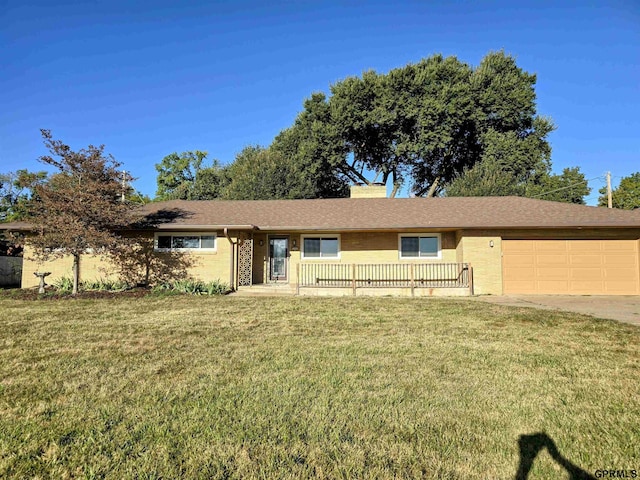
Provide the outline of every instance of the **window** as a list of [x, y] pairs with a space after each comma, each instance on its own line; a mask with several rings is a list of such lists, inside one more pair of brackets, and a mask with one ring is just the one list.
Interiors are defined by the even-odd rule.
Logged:
[[441, 257], [440, 238], [439, 234], [433, 235], [401, 235], [399, 239], [400, 247], [400, 258], [432, 258], [436, 259]]
[[216, 235], [208, 233], [206, 234], [180, 233], [164, 233], [156, 235], [155, 249], [159, 251], [182, 250], [195, 250], [214, 251], [216, 248]]
[[339, 258], [340, 244], [339, 236], [302, 236], [302, 258], [309, 259], [335, 259]]

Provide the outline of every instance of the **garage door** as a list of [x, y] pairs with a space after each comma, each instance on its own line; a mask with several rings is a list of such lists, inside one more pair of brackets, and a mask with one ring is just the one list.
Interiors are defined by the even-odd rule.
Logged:
[[502, 244], [503, 250], [503, 285], [505, 294], [553, 294], [630, 295], [640, 294], [640, 270], [637, 240], [504, 240]]

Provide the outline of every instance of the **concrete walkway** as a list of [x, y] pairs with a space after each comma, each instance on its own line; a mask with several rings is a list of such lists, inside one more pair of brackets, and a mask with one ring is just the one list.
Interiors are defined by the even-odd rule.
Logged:
[[557, 295], [534, 295], [490, 296], [473, 296], [474, 300], [487, 302], [493, 304], [553, 310], [561, 310], [590, 315], [595, 317], [615, 320], [640, 326], [640, 296], [579, 296]]
[[295, 287], [291, 284], [277, 284], [258, 284], [250, 286], [243, 286], [238, 288], [238, 290], [229, 295], [236, 296], [293, 296], [296, 292]]

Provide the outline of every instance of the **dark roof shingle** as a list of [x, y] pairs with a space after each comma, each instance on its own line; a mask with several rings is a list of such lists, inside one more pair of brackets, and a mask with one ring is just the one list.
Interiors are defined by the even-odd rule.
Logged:
[[519, 197], [446, 197], [442, 198], [383, 198], [233, 201], [188, 201], [180, 200], [152, 203], [142, 208], [153, 226], [162, 229], [209, 227], [228, 227], [257, 228], [263, 230], [360, 230], [429, 228], [438, 229], [465, 228], [471, 229], [486, 228], [563, 228], [640, 227], [640, 211], [630, 211], [586, 206]]

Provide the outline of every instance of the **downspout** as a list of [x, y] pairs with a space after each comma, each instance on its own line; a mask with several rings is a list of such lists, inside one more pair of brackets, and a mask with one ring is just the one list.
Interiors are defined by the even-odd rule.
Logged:
[[235, 252], [234, 253], [236, 243], [234, 243], [229, 234], [227, 226], [224, 229], [224, 234], [230, 244], [231, 249], [230, 262], [230, 287], [232, 290], [236, 290], [234, 280], [234, 264], [235, 264], [234, 260]]

